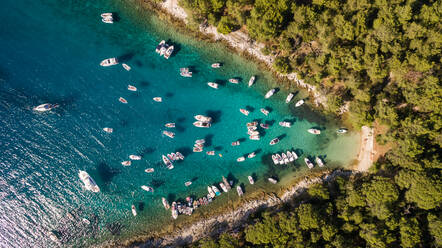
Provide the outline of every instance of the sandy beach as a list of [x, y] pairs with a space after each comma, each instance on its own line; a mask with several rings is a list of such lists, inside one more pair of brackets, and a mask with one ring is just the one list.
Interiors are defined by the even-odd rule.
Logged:
[[358, 154], [358, 163], [356, 167], [355, 166], [355, 170], [362, 172], [367, 172], [370, 167], [373, 163], [373, 158], [375, 153], [374, 148], [374, 129], [366, 126], [361, 127], [361, 141], [360, 150]]

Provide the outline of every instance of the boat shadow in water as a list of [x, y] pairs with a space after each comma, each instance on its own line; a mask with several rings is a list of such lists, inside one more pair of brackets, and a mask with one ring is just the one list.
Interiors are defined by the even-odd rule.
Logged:
[[233, 182], [231, 186], [233, 187], [235, 184], [239, 182], [239, 180], [230, 172], [229, 172], [226, 178], [229, 183], [230, 183], [231, 180]]
[[287, 135], [288, 134], [283, 134], [277, 137], [280, 141], [286, 137]]
[[213, 134], [209, 134], [204, 137], [205, 141], [205, 146], [208, 147], [212, 146], [212, 141], [214, 136]]
[[135, 52], [130, 52], [126, 53], [117, 57], [118, 62], [126, 62], [133, 58], [136, 54]]
[[133, 204], [137, 206], [139, 211], [141, 212], [144, 211], [145, 205], [145, 203], [143, 202], [136, 202]]
[[147, 148], [143, 148], [139, 153], [140, 156], [142, 157], [146, 155], [154, 153], [156, 150], [155, 148], [149, 147], [145, 147]]
[[166, 198], [168, 202], [172, 202], [176, 200], [176, 194], [172, 193], [169, 193]]
[[249, 111], [250, 112], [254, 112], [255, 110], [255, 108], [249, 105], [248, 105], [244, 107], [246, 108], [245, 109]]
[[227, 81], [225, 80], [218, 79], [213, 81], [221, 86], [226, 86], [227, 85]]
[[100, 162], [97, 167], [97, 170], [99, 178], [103, 183], [106, 187], [112, 182], [112, 178], [121, 173], [121, 170], [113, 168], [111, 168], [108, 164], [104, 162]]
[[175, 43], [170, 40], [166, 40], [168, 41], [166, 43], [170, 45], [173, 45], [174, 47], [173, 52], [170, 57], [171, 58], [175, 57], [180, 51], [182, 47], [181, 46], [180, 44]]
[[221, 119], [222, 111], [220, 110], [208, 110], [207, 112], [206, 110], [206, 115], [212, 118], [212, 124], [214, 124], [219, 123]]
[[121, 231], [122, 230], [124, 226], [121, 223], [117, 222], [114, 222], [106, 224], [106, 228], [112, 235], [116, 236], [120, 235]]
[[139, 87], [143, 87], [144, 88], [150, 86], [151, 83], [147, 81], [141, 81], [138, 83]]
[[266, 120], [264, 123], [270, 126], [273, 126], [274, 125], [276, 121], [274, 120]]
[[165, 181], [164, 180], [152, 179], [151, 183], [150, 184], [153, 188], [157, 188], [165, 184]]
[[176, 149], [177, 152], [179, 152], [185, 156], [185, 157], [193, 153], [192, 149], [188, 147], [184, 147]]

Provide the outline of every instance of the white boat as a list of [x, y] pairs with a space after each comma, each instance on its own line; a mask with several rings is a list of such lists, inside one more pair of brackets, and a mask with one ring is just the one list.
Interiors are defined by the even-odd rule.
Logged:
[[269, 111], [264, 108], [261, 108], [260, 110], [263, 114], [267, 116], [269, 113]]
[[122, 63], [122, 66], [125, 70], [130, 71], [131, 69], [132, 68], [128, 65], [124, 63]]
[[224, 192], [228, 192], [228, 190], [224, 183], [222, 182], [219, 183], [219, 184], [221, 188]]
[[114, 23], [113, 22], [113, 17], [111, 16], [107, 17], [102, 18], [102, 22], [110, 24]]
[[135, 205], [132, 205], [131, 208], [133, 216], [136, 216], [137, 214]]
[[248, 176], [249, 183], [253, 185], [254, 184], [254, 180], [252, 176]]
[[309, 169], [312, 169], [314, 166], [312, 162], [311, 164], [311, 161], [307, 158], [304, 159], [304, 160]]
[[206, 153], [207, 155], [214, 156], [215, 155], [215, 151], [207, 151]]
[[113, 132], [113, 128], [112, 128], [107, 127], [103, 128], [103, 132], [104, 131], [108, 133], [112, 133]]
[[240, 141], [234, 141], [236, 142], [232, 142], [231, 145], [234, 146], [239, 146], [240, 145]]
[[272, 160], [275, 165], [279, 164], [279, 160], [277, 158], [275, 154], [272, 154]]
[[294, 160], [297, 160], [298, 159], [298, 155], [295, 153], [297, 152], [291, 151], [292, 157], [293, 155]]
[[154, 168], [148, 168], [144, 170], [146, 171], [144, 172], [149, 173], [153, 173], [154, 172]]
[[127, 89], [130, 91], [137, 91], [137, 88], [134, 86], [130, 85], [129, 84]]
[[236, 188], [237, 190], [238, 195], [241, 197], [243, 194], [242, 188], [238, 185]]
[[107, 13], [103, 13], [100, 15], [102, 18], [111, 17], [113, 16], [113, 13], [109, 12]]
[[197, 144], [202, 144], [200, 145], [205, 144], [205, 139], [199, 139], [194, 142]]
[[265, 99], [267, 99], [271, 97], [276, 91], [276, 89], [272, 89], [268, 91], [265, 95]]
[[295, 105], [295, 107], [298, 107], [304, 104], [305, 101], [302, 99], [298, 101]]
[[248, 116], [249, 115], [249, 111], [245, 109], [240, 109], [240, 112], [245, 115]]
[[195, 145], [193, 148], [193, 152], [202, 152], [203, 150], [203, 148]]
[[261, 134], [257, 131], [248, 130], [250, 131], [246, 132], [249, 134], [247, 135], [253, 136]]
[[249, 79], [248, 86], [249, 87], [251, 87], [254, 83], [256, 78], [257, 77], [253, 76]]
[[171, 55], [173, 53], [174, 47], [172, 44], [171, 46], [169, 46], [165, 52], [164, 57], [164, 58], [168, 59]]
[[33, 108], [34, 111], [43, 112], [49, 111], [59, 106], [60, 105], [56, 104], [44, 103], [46, 104], [42, 104], [37, 106]]
[[131, 165], [131, 161], [124, 161], [120, 163], [124, 166], [130, 166]]
[[161, 48], [164, 46], [165, 46], [165, 40], [163, 40], [157, 45], [156, 50], [157, 51], [155, 52], [160, 53]]
[[312, 129], [308, 129], [308, 132], [312, 134], [318, 135], [322, 132], [321, 131], [317, 129], [311, 128]]
[[166, 156], [162, 155], [162, 159], [164, 163], [168, 169], [173, 169], [174, 167], [172, 163]]
[[54, 242], [58, 242], [60, 241], [56, 234], [55, 235], [54, 231], [51, 231], [47, 232], [47, 234], [52, 241]]
[[166, 122], [165, 127], [171, 128], [175, 128], [175, 123], [167, 123]]
[[106, 60], [101, 61], [100, 66], [106, 67], [118, 64], [118, 62], [116, 58], [107, 58], [109, 59], [104, 59]]
[[201, 115], [198, 115], [194, 116], [195, 119], [199, 121], [207, 122], [211, 122], [212, 120], [212, 118], [207, 116]]
[[238, 158], [237, 157], [237, 162], [241, 162], [245, 161], [245, 157], [243, 156]]
[[288, 94], [288, 95], [286, 99], [286, 103], [288, 103], [286, 104], [291, 103], [289, 102], [293, 99], [294, 95], [295, 94], [292, 93]]
[[291, 127], [291, 123], [290, 122], [282, 121], [284, 122], [279, 122], [279, 124], [280, 126], [290, 128]]
[[290, 162], [286, 154], [284, 153], [282, 153], [281, 156], [284, 162], [284, 164], [288, 164]]
[[248, 127], [256, 127], [258, 124], [258, 122], [256, 121], [252, 122], [250, 122], [245, 125]]
[[277, 180], [272, 178], [268, 178], [268, 181], [273, 184], [276, 184], [277, 182]]
[[230, 83], [237, 84], [239, 83], [239, 80], [235, 78], [232, 78], [228, 80]]
[[167, 210], [171, 207], [170, 206], [167, 200], [165, 199], [167, 198], [162, 197], [162, 203], [165, 209]]
[[192, 77], [192, 73], [189, 68], [180, 68], [180, 75], [184, 77]]
[[213, 68], [220, 68], [221, 67], [221, 63], [214, 63], [210, 66]]
[[152, 99], [156, 102], [162, 102], [162, 98], [160, 97], [155, 97]]
[[187, 181], [186, 183], [185, 181], [185, 186], [187, 187], [191, 185], [193, 183], [191, 181]]
[[172, 217], [173, 219], [177, 219], [178, 215], [177, 205], [176, 202], [173, 202], [172, 204], [172, 208], [171, 213], [172, 211]]
[[289, 151], [287, 151], [286, 154], [290, 162], [293, 162], [295, 159], [291, 152]]
[[269, 144], [272, 145], [273, 145], [277, 144], [280, 140], [277, 138], [275, 138], [271, 140]]
[[194, 126], [202, 128], [209, 128], [211, 127], [211, 123], [207, 122], [197, 121], [193, 123]]
[[318, 157], [316, 157], [315, 160], [319, 167], [324, 167], [324, 164], [322, 160]]
[[256, 155], [256, 153], [254, 152], [251, 153], [247, 155], [249, 156], [246, 157], [250, 158], [254, 158]]
[[248, 139], [253, 140], [260, 140], [260, 136], [258, 135], [252, 135], [248, 137], [250, 138]]
[[179, 152], [176, 152], [176, 154], [180, 160], [184, 160], [184, 155]]
[[283, 157], [282, 159], [281, 155], [277, 154], [275, 155], [277, 160], [279, 164], [284, 164]]
[[100, 190], [98, 186], [94, 180], [90, 176], [86, 171], [79, 170], [79, 174], [78, 174], [81, 181], [83, 182], [86, 189], [91, 191], [94, 192], [99, 192]]
[[215, 89], [218, 89], [219, 87], [219, 85], [217, 83], [211, 82], [206, 83], [211, 87]]
[[168, 45], [166, 44], [164, 45], [160, 48], [160, 53], [159, 51], [160, 56], [164, 56], [165, 52], [166, 53]]
[[207, 188], [210, 196], [213, 198], [215, 197], [215, 194], [213, 190], [209, 185]]
[[211, 185], [212, 189], [216, 196], [222, 195], [221, 194], [221, 193], [217, 187], [212, 185], [212, 187]]
[[262, 123], [261, 122], [260, 127], [264, 129], [269, 129], [269, 124], [267, 124]]
[[337, 130], [337, 133], [341, 134], [349, 132], [347, 131], [349, 130], [345, 128], [341, 128]]
[[230, 184], [224, 176], [222, 176], [222, 181], [223, 179], [224, 184], [226, 187], [228, 191], [232, 188], [231, 187]]
[[119, 100], [121, 103], [127, 104], [129, 102], [127, 100], [122, 97], [120, 97]]
[[142, 185], [141, 188], [146, 191], [150, 192], [154, 192], [154, 189], [153, 188], [148, 186]]
[[167, 131], [163, 131], [163, 134], [171, 138], [174, 138], [175, 137], [175, 133]]
[[137, 155], [129, 155], [129, 158], [132, 160], [141, 160], [141, 156]]
[[247, 127], [247, 130], [250, 131], [256, 131], [258, 129], [257, 126], [250, 126], [252, 127]]

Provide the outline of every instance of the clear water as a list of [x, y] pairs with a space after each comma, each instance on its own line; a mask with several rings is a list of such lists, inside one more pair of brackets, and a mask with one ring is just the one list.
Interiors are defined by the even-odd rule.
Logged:
[[[336, 136], [336, 124], [314, 113], [306, 106], [295, 108], [284, 103], [288, 91], [282, 90], [266, 101], [263, 97], [266, 91], [277, 84], [269, 75], [259, 70], [255, 65], [228, 52], [217, 44], [203, 44], [180, 34], [148, 13], [138, 8], [132, 1], [4, 0], [0, 9], [0, 53], [2, 57], [0, 70], [0, 247], [49, 247], [55, 245], [46, 234], [49, 230], [57, 229], [62, 232], [64, 244], [76, 246], [145, 233], [156, 224], [170, 222], [170, 213], [163, 209], [161, 202], [163, 196], [173, 200], [191, 195], [202, 196], [208, 184], [219, 182], [222, 175], [236, 178], [239, 183], [247, 184], [247, 175], [256, 174], [258, 183], [266, 184], [264, 174], [281, 178], [289, 171], [306, 170], [301, 158], [290, 170], [271, 165], [269, 154], [294, 148], [305, 156], [324, 156], [328, 166], [343, 166], [349, 163], [357, 153], [359, 136], [355, 134]], [[247, 137], [245, 123], [254, 120], [275, 122], [260, 141], [245, 140], [239, 147], [231, 147], [231, 141]], [[168, 60], [159, 57], [154, 51], [157, 43], [163, 39], [169, 39], [177, 45], [177, 52]], [[161, 155], [178, 150], [187, 155], [185, 161], [175, 164], [174, 170], [167, 170], [161, 162]], [[100, 193], [86, 192], [78, 176], [79, 169], [88, 171], [102, 189]], [[206, 138], [210, 146], [206, 150], [216, 149], [223, 157], [190, 152], [195, 139]], [[191, 126], [195, 114], [209, 114], [216, 120], [211, 129], [202, 129]], [[109, 57], [116, 57], [133, 67], [128, 73], [120, 65], [107, 68], [99, 67], [100, 61]], [[31, 108], [44, 102], [58, 103], [61, 107], [49, 113], [35, 113]], [[100, 12], [118, 12], [120, 21], [112, 25], [101, 23]], [[171, 139], [161, 135], [166, 122], [177, 122], [176, 139]], [[144, 158], [125, 168], [120, 164], [131, 154], [140, 154]], [[179, 67], [193, 66], [194, 78], [179, 77]], [[256, 158], [237, 163], [236, 158], [256, 150], [260, 151]], [[306, 130], [317, 125], [325, 131], [319, 136], [310, 135]], [[216, 80], [224, 84], [218, 91], [208, 87], [206, 82]], [[285, 119], [295, 121], [291, 129], [278, 126], [278, 122]], [[251, 75], [258, 75], [256, 85], [249, 89], [246, 84]], [[113, 236], [107, 227], [121, 225], [120, 235]], [[210, 64], [217, 61], [225, 62], [225, 67], [215, 70], [210, 68]], [[238, 77], [244, 80], [238, 85], [226, 83], [229, 77]], [[267, 118], [259, 112], [261, 106], [273, 109]], [[246, 117], [238, 111], [245, 107], [256, 109]], [[140, 185], [149, 185], [155, 188], [154, 194], [141, 190]], [[285, 136], [276, 146], [268, 146], [270, 139]], [[133, 218], [130, 209], [132, 203], [138, 207], [138, 216]], [[103, 133], [102, 127], [114, 127], [114, 134]], [[154, 96], [163, 96], [162, 104], [151, 101]], [[136, 92], [127, 91], [128, 83], [140, 89]], [[117, 102], [120, 95], [129, 101], [127, 105]], [[88, 226], [80, 221], [84, 216], [93, 222]], [[150, 175], [143, 171], [150, 166], [156, 171]], [[195, 180], [190, 187], [184, 187], [184, 181]], [[307, 94], [300, 92], [294, 101]]]

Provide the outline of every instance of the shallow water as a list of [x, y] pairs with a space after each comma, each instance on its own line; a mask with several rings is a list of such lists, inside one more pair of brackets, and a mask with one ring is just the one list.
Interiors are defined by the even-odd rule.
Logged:
[[[45, 233], [54, 228], [62, 233], [65, 244], [79, 246], [86, 243], [144, 233], [157, 224], [170, 220], [170, 214], [162, 208], [161, 197], [166, 197], [171, 201], [191, 195], [202, 196], [208, 184], [219, 182], [222, 175], [234, 178], [240, 183], [247, 184], [247, 175], [256, 174], [257, 183], [266, 184], [265, 175], [281, 178], [291, 170], [305, 170], [304, 156], [323, 156], [328, 166], [345, 166], [356, 156], [359, 134], [336, 135], [337, 124], [312, 112], [306, 105], [299, 108], [283, 103], [288, 91], [282, 90], [266, 101], [263, 96], [271, 85], [277, 85], [269, 74], [262, 72], [253, 64], [230, 53], [217, 44], [203, 44], [180, 34], [148, 13], [136, 8], [131, 1], [67, 1], [47, 0], [21, 1], [5, 0], [0, 11], [3, 21], [0, 27], [0, 52], [3, 58], [0, 69], [0, 245], [7, 247], [46, 247], [55, 245]], [[295, 148], [302, 156], [297, 163], [286, 168], [271, 166], [269, 154]], [[260, 141], [249, 141], [245, 124], [253, 120], [274, 123]], [[169, 60], [159, 57], [154, 51], [157, 43], [163, 39], [169, 39], [177, 46], [177, 51]], [[79, 169], [86, 170], [96, 180], [101, 189], [100, 193], [86, 192], [78, 177]], [[161, 155], [178, 150], [186, 155], [186, 160], [175, 164], [174, 170], [167, 170], [161, 162]], [[223, 157], [191, 152], [194, 140], [205, 137], [209, 146], [205, 150], [215, 150]], [[208, 114], [214, 118], [213, 126], [207, 130], [191, 126], [195, 114]], [[109, 57], [115, 57], [131, 66], [132, 70], [127, 72], [120, 65], [104, 68], [99, 66], [100, 61]], [[101, 23], [100, 12], [118, 12], [120, 21], [112, 25]], [[61, 106], [52, 112], [36, 113], [31, 108], [46, 102], [57, 103]], [[176, 139], [171, 139], [161, 134], [166, 122], [177, 122]], [[194, 77], [185, 79], [179, 76], [179, 67], [192, 66]], [[130, 167], [120, 165], [131, 154], [137, 154], [143, 157], [141, 161], [134, 161]], [[240, 163], [235, 159], [253, 151], [260, 151], [256, 157]], [[312, 127], [321, 127], [322, 135], [314, 136], [305, 131]], [[218, 91], [208, 87], [206, 83], [215, 80], [223, 84]], [[295, 122], [291, 128], [279, 127], [278, 122], [286, 119]], [[252, 74], [257, 76], [256, 84], [250, 89], [245, 85]], [[209, 65], [217, 60], [226, 64], [220, 69], [211, 69]], [[243, 79], [239, 85], [229, 84], [226, 79], [236, 77]], [[263, 106], [273, 110], [267, 118], [258, 110]], [[155, 188], [155, 193], [142, 191], [140, 185], [149, 185]], [[268, 146], [270, 139], [283, 136], [280, 144]], [[240, 113], [239, 108], [255, 109], [247, 117]], [[137, 206], [138, 216], [133, 218], [130, 209], [132, 203]], [[245, 139], [239, 147], [233, 147], [229, 144], [238, 139]], [[114, 133], [108, 134], [102, 131], [103, 127], [114, 127]], [[151, 101], [154, 96], [163, 96], [162, 104]], [[138, 92], [127, 91], [127, 84], [137, 86]], [[307, 95], [301, 91], [296, 95], [294, 102]], [[156, 171], [150, 175], [143, 171], [150, 166]], [[128, 100], [128, 104], [118, 103], [119, 96]], [[185, 187], [184, 182], [194, 179], [191, 187]], [[81, 218], [90, 219], [90, 226], [81, 222]], [[110, 230], [119, 231], [121, 236], [111, 234]]]

